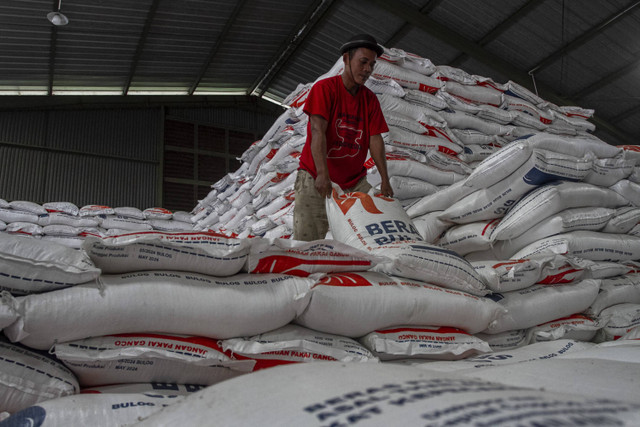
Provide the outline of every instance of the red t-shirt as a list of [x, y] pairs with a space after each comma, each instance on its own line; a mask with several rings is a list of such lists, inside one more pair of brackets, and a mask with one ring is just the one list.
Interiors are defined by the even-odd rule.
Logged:
[[[368, 154], [370, 137], [388, 131], [388, 127], [381, 110], [379, 102], [375, 94], [365, 86], [360, 87], [355, 96], [351, 95], [344, 86], [341, 75], [337, 75], [319, 81], [314, 84], [305, 102], [304, 111], [307, 115], [319, 115], [328, 121], [326, 136], [327, 144], [327, 160], [330, 179], [344, 189], [352, 187], [367, 173], [364, 164]], [[310, 121], [307, 127], [307, 139], [301, 155], [299, 168], [307, 171], [316, 179], [317, 173], [311, 150], [311, 126]]]

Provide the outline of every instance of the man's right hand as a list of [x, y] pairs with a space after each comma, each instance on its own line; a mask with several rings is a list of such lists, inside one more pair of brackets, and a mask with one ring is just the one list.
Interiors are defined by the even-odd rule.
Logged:
[[324, 197], [329, 198], [332, 192], [332, 185], [330, 180], [328, 176], [319, 174], [315, 180], [315, 187], [319, 194]]

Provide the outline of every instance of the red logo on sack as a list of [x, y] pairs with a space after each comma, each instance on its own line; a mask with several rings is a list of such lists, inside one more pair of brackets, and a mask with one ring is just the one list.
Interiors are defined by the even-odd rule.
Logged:
[[[304, 277], [310, 276], [310, 272], [304, 269], [304, 267], [317, 266], [370, 266], [371, 262], [364, 260], [308, 260], [286, 255], [274, 255], [261, 258], [251, 273], [281, 273]], [[326, 269], [316, 269], [319, 270], [328, 270]]]
[[347, 287], [368, 286], [372, 286], [374, 285], [362, 276], [358, 274], [354, 273], [344, 273], [342, 274], [338, 274], [332, 275], [325, 277], [315, 284], [314, 287], [321, 285], [328, 286]]
[[[369, 194], [360, 192], [355, 192], [338, 195], [337, 191], [334, 189], [332, 193], [334, 200], [340, 209], [345, 215], [358, 200], [360, 200], [364, 209], [371, 214], [383, 214], [376, 206], [373, 199]], [[379, 197], [384, 200], [393, 201], [393, 199], [387, 198], [381, 195], [377, 195], [374, 197]]]

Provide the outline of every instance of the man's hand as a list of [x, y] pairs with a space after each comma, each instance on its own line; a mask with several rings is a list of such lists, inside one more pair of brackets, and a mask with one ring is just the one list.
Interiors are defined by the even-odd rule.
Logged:
[[389, 180], [383, 180], [380, 185], [380, 193], [384, 196], [389, 197], [393, 197], [393, 190]]
[[315, 180], [315, 187], [319, 194], [324, 197], [329, 198], [332, 192], [332, 185], [330, 180], [328, 176], [319, 174]]

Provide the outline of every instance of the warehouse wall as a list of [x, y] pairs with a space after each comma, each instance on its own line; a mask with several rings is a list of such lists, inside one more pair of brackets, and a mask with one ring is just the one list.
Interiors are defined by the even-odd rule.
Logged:
[[[165, 117], [196, 123], [220, 126], [224, 129], [231, 129], [239, 125], [261, 137], [278, 115], [238, 108], [198, 107], [200, 108], [154, 106], [145, 108], [124, 106], [111, 108], [79, 109], [72, 108], [19, 111], [0, 111], [0, 198], [7, 200], [28, 200], [40, 203], [51, 201], [69, 201], [81, 206], [88, 204], [106, 204], [112, 206], [134, 206], [142, 209], [163, 204], [163, 152]], [[229, 169], [234, 170], [240, 165], [231, 163]]]

